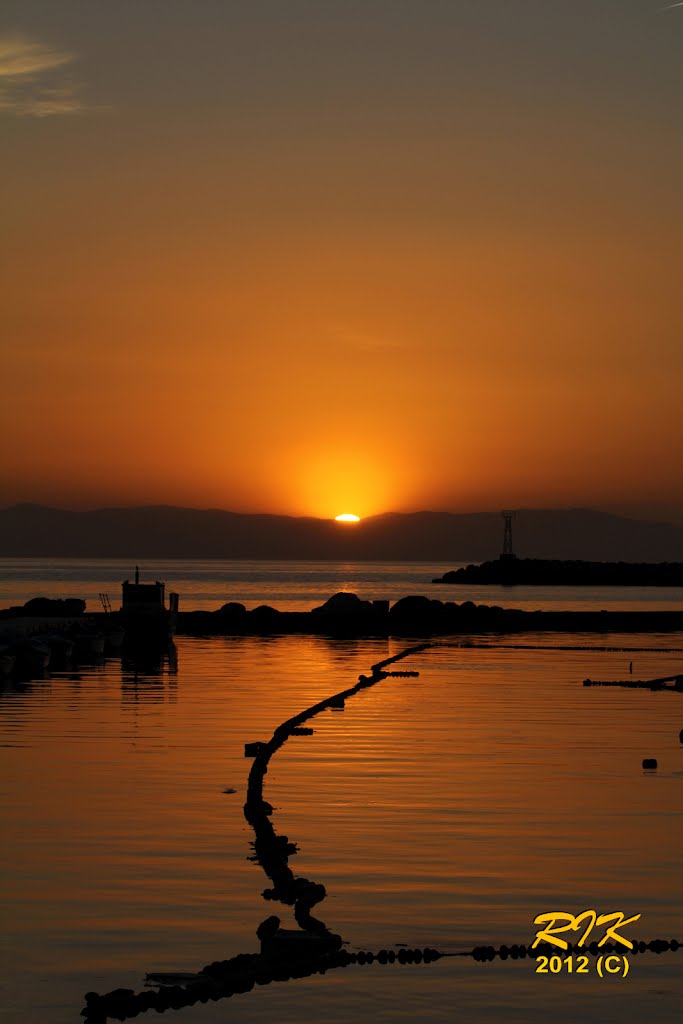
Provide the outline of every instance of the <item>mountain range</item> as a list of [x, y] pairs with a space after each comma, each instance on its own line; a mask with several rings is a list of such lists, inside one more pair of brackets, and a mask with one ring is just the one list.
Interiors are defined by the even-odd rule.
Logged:
[[[385, 513], [352, 525], [322, 519], [162, 506], [107, 508], [85, 511], [72, 511], [31, 504], [18, 504], [0, 511], [0, 557], [119, 557], [133, 560], [181, 558], [185, 559], [360, 560], [419, 560], [443, 562], [445, 568], [459, 562], [476, 562], [497, 557], [502, 548], [503, 521], [499, 512], [461, 513], [437, 512]], [[513, 523], [513, 547], [519, 557], [624, 561], [683, 561], [683, 527], [619, 516], [597, 510], [596, 509], [518, 510]]]

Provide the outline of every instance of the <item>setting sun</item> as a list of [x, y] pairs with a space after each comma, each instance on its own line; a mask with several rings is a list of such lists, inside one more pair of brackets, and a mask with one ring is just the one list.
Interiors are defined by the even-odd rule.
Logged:
[[345, 523], [356, 523], [360, 521], [360, 517], [353, 514], [346, 513], [335, 516], [335, 521]]

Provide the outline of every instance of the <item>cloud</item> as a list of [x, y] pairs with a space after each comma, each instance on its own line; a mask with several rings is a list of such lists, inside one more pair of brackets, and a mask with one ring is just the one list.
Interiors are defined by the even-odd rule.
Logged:
[[406, 346], [398, 342], [381, 337], [374, 334], [337, 324], [325, 327], [325, 333], [337, 343], [349, 348], [353, 348], [360, 352], [369, 353], [373, 352], [390, 354], [395, 353], [400, 353], [406, 350]]
[[43, 117], [75, 113], [85, 108], [78, 94], [80, 85], [64, 72], [75, 59], [73, 54], [57, 49], [24, 35], [0, 35], [0, 111], [22, 116]]
[[0, 36], [0, 77], [16, 78], [27, 75], [31, 76], [69, 63], [74, 59], [73, 55], [53, 49], [45, 45], [20, 35]]

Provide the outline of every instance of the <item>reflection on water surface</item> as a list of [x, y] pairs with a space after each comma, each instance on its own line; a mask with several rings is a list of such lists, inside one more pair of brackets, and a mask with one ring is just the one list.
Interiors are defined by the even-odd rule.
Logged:
[[[683, 752], [677, 736], [683, 723], [682, 695], [581, 688], [583, 678], [627, 678], [629, 660], [640, 678], [680, 671], [680, 653], [458, 647], [448, 643], [414, 656], [404, 667], [420, 669], [419, 680], [390, 678], [313, 720], [314, 735], [294, 737], [272, 758], [264, 789], [277, 830], [297, 842], [296, 873], [325, 883], [325, 922], [355, 949], [378, 949], [400, 943], [449, 949], [533, 940], [533, 917], [549, 909], [641, 912], [639, 938], [683, 938], [680, 869]], [[405, 646], [394, 641], [248, 638], [177, 641], [177, 673], [169, 662], [136, 671], [119, 661], [59, 675], [1, 695], [2, 768], [0, 778], [6, 823], [2, 875], [7, 917], [2, 1021], [74, 1021], [87, 989], [138, 988], [146, 970], [196, 970], [205, 963], [259, 948], [254, 929], [273, 908], [263, 900], [264, 874], [249, 858], [252, 835], [242, 815], [248, 769], [243, 743], [268, 739], [278, 724], [321, 698], [352, 685], [362, 671]], [[232, 1003], [191, 1007], [177, 1017], [187, 1023], [216, 1021], [237, 1012], [241, 1021], [329, 1019], [340, 1022], [376, 1016], [384, 1020], [576, 1020], [677, 1020], [682, 992], [679, 955], [640, 957], [627, 980], [537, 976], [530, 961], [486, 964], [450, 959], [425, 967], [353, 969], [256, 990]], [[653, 637], [542, 637], [541, 644], [648, 647]], [[657, 774], [641, 771], [644, 756], [658, 757]], [[290, 909], [277, 907], [285, 927], [296, 927]], [[683, 646], [680, 637], [665, 637], [653, 644]]]

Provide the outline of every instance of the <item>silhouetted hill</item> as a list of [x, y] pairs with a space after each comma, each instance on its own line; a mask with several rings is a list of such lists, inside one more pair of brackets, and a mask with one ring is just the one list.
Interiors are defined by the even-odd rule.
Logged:
[[[499, 513], [449, 513], [441, 512], [391, 513], [369, 518], [354, 526], [344, 526], [328, 520], [159, 506], [70, 511], [23, 503], [0, 511], [0, 555], [6, 557], [120, 557], [135, 560], [158, 558], [425, 560], [442, 562], [445, 571], [457, 562], [495, 559], [501, 550], [503, 522]], [[683, 561], [683, 528], [667, 524], [636, 520], [588, 509], [519, 511], [514, 522], [514, 549], [519, 556], [537, 558], [644, 561]]]

